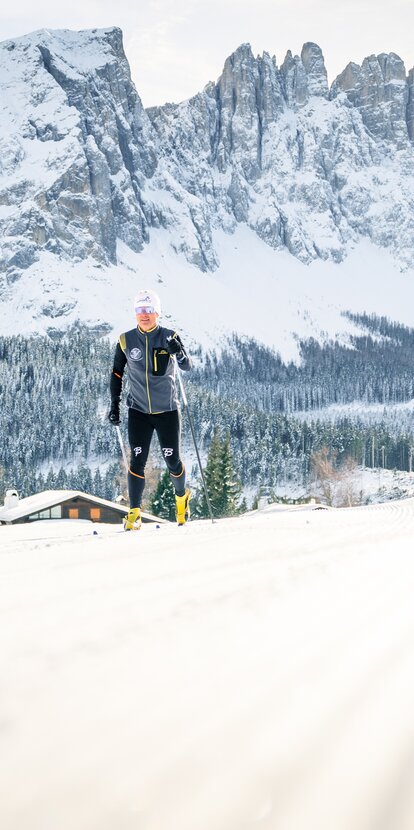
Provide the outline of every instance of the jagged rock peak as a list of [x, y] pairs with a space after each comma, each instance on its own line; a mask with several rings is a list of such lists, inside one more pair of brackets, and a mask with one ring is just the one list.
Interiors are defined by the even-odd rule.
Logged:
[[301, 58], [307, 77], [308, 89], [309, 95], [315, 95], [322, 96], [327, 98], [329, 94], [328, 80], [322, 50], [316, 43], [308, 42], [303, 45], [301, 53]]
[[328, 80], [322, 51], [318, 45], [314, 43], [308, 42], [303, 45], [301, 56], [293, 56], [289, 49], [279, 71], [276, 62], [276, 58], [265, 52], [260, 56], [254, 57], [250, 43], [242, 43], [226, 60], [222, 74], [218, 81], [218, 87], [222, 90], [230, 85], [243, 85], [246, 90], [255, 86], [260, 87], [263, 82], [263, 78], [267, 78], [274, 90], [277, 100], [276, 109], [280, 111], [280, 95], [284, 98], [289, 107], [295, 108], [300, 107], [307, 103], [309, 97], [314, 95], [327, 98], [329, 94]]
[[77, 31], [65, 29], [54, 30], [50, 29], [42, 29], [20, 37], [0, 42], [0, 48], [12, 52], [16, 47], [49, 46], [53, 51], [57, 55], [69, 65], [75, 68], [79, 74], [86, 74], [89, 70], [94, 70], [103, 65], [110, 59], [126, 59], [123, 47], [123, 37], [121, 29], [117, 27], [108, 28], [83, 30]]
[[255, 60], [252, 50], [251, 44], [248, 42], [244, 42], [226, 59], [226, 64], [228, 60], [232, 65], [236, 65], [239, 62], [243, 60]]
[[307, 75], [304, 66], [300, 57], [298, 56], [293, 57], [291, 50], [288, 50], [280, 70], [284, 92], [284, 96], [288, 106], [294, 109], [302, 106], [307, 103], [309, 97]]
[[337, 76], [331, 88], [331, 98], [335, 97], [342, 92], [346, 94], [351, 103], [360, 110], [363, 121], [366, 126], [375, 137], [394, 141], [399, 146], [403, 145], [409, 134], [407, 107], [409, 100], [409, 85], [407, 81], [405, 66], [401, 58], [394, 53], [382, 53], [377, 56], [372, 54], [364, 59], [361, 66], [355, 63], [349, 63], [341, 74]]

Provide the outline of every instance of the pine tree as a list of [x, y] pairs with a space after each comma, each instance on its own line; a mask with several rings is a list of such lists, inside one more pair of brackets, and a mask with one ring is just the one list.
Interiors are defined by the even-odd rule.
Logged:
[[[109, 500], [113, 500], [117, 499], [121, 496], [123, 496], [125, 503], [128, 504], [128, 494], [126, 484], [126, 477], [124, 469], [122, 477], [120, 473], [121, 468], [118, 462], [110, 465], [106, 470], [103, 485], [103, 497]], [[123, 482], [125, 479], [125, 487], [121, 485], [121, 477]]]
[[58, 472], [55, 481], [55, 488], [59, 490], [67, 489], [67, 475], [65, 470], [61, 467]]
[[[221, 485], [220, 478], [220, 455], [221, 441], [218, 429], [214, 431], [208, 454], [206, 467], [204, 472], [206, 484], [210, 500], [213, 516], [220, 516], [219, 509], [220, 489]], [[193, 514], [205, 518], [209, 517], [209, 511], [204, 489], [201, 485], [195, 496]]]
[[[209, 450], [205, 472], [205, 478], [213, 515], [215, 517], [233, 516], [240, 512], [238, 501], [241, 491], [241, 486], [235, 470], [230, 443], [230, 436], [229, 432], [224, 439], [221, 438], [219, 432], [215, 429]], [[209, 512], [204, 489], [200, 489], [196, 494], [194, 514], [203, 517], [209, 517]]]
[[41, 472], [36, 478], [35, 487], [35, 492], [38, 493], [42, 492], [46, 489], [45, 486], [45, 481], [43, 476]]
[[93, 479], [93, 484], [92, 491], [94, 495], [99, 497], [104, 498], [104, 487], [101, 474], [99, 467], [97, 467]]
[[45, 483], [46, 490], [52, 490], [56, 489], [56, 477], [54, 473], [52, 468], [50, 468], [47, 475]]
[[238, 501], [242, 490], [240, 482], [238, 480], [234, 465], [230, 442], [230, 435], [228, 432], [225, 438], [221, 443], [220, 452], [221, 478], [221, 494], [219, 502], [220, 506], [220, 511], [219, 515], [226, 516], [235, 516], [239, 511]]
[[[259, 508], [260, 494], [260, 488], [254, 497], [252, 503], [251, 510], [256, 510]], [[247, 511], [247, 506], [246, 509]]]
[[90, 468], [83, 464], [78, 467], [77, 474], [78, 482], [78, 487], [76, 488], [86, 493], [90, 493], [92, 489], [92, 476]]
[[150, 510], [154, 515], [172, 522], [176, 522], [176, 511], [175, 492], [167, 469], [160, 478], [157, 486], [150, 500]]

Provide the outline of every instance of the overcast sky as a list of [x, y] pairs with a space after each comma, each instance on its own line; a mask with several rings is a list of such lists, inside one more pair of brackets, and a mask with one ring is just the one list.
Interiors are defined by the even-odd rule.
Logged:
[[15, 0], [0, 12], [0, 41], [42, 28], [66, 28], [75, 29], [118, 26], [123, 30], [125, 50], [137, 88], [145, 106], [180, 101], [201, 90], [209, 80], [215, 81], [221, 72], [225, 59], [243, 42], [250, 41], [255, 55], [264, 51], [276, 56], [279, 65], [282, 61], [288, 48], [297, 55], [306, 41], [317, 42], [323, 50], [330, 83], [350, 60], [360, 63], [368, 54], [394, 51], [402, 57], [408, 69], [414, 66], [414, 0], [277, 0], [134, 0], [72, 0], [68, 5], [52, 0]]

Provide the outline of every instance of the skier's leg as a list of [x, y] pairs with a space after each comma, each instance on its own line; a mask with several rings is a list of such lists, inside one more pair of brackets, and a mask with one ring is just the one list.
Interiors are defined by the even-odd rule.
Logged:
[[162, 453], [175, 489], [176, 495], [182, 496], [185, 492], [185, 469], [180, 457], [180, 420], [178, 410], [173, 411], [161, 413], [154, 417], [156, 424], [156, 430]]
[[156, 430], [161, 449], [174, 486], [176, 497], [176, 510], [177, 520], [179, 524], [184, 524], [190, 514], [189, 508], [190, 492], [186, 485], [186, 479], [185, 468], [180, 456], [180, 418], [177, 410], [163, 413], [154, 417], [156, 420]]
[[141, 523], [141, 518], [140, 511], [143, 493], [145, 485], [145, 468], [148, 457], [150, 445], [154, 427], [151, 422], [149, 415], [130, 408], [128, 412], [128, 435], [131, 451], [130, 466], [128, 472], [128, 487], [130, 506], [130, 510], [127, 517], [125, 527], [127, 529], [138, 529]]

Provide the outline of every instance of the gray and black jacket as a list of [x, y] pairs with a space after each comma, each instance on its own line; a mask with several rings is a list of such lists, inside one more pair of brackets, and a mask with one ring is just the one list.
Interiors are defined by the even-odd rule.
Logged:
[[[176, 370], [175, 363], [167, 348], [167, 338], [174, 336], [181, 342], [175, 331], [158, 325], [146, 333], [138, 326], [120, 336], [116, 349], [110, 385], [111, 399], [120, 401], [124, 371], [126, 365], [128, 370], [129, 392], [127, 399], [127, 407], [153, 414], [179, 409], [175, 374]], [[180, 368], [188, 371], [191, 367], [191, 361], [182, 345], [182, 351], [175, 357]]]

